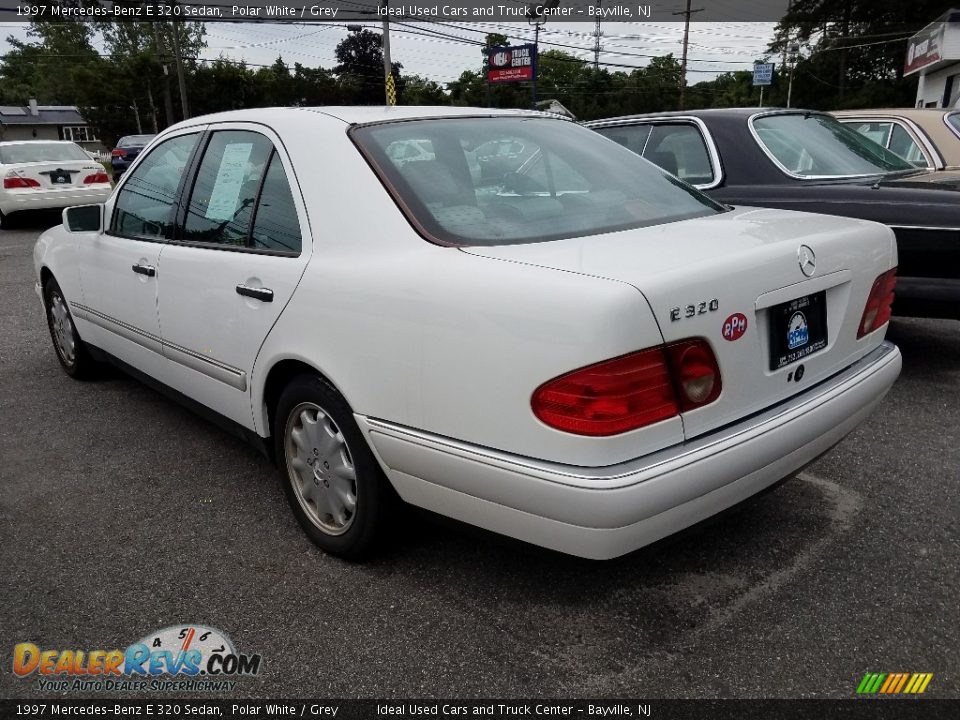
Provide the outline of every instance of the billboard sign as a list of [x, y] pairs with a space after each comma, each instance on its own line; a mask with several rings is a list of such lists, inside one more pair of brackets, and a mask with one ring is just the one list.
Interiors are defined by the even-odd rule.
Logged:
[[769, 86], [772, 84], [774, 68], [774, 63], [755, 63], [753, 67], [753, 86]]
[[487, 80], [491, 83], [500, 83], [526, 81], [534, 80], [536, 71], [536, 46], [532, 44], [518, 46], [489, 48], [487, 55]]
[[904, 68], [904, 76], [912, 74], [939, 62], [943, 59], [941, 50], [946, 26], [945, 17], [929, 25], [908, 40], [906, 60]]

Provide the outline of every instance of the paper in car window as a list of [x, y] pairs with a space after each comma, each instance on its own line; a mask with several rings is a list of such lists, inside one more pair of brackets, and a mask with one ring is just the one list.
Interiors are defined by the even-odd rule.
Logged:
[[226, 221], [232, 219], [236, 213], [239, 196], [244, 181], [249, 160], [253, 147], [253, 143], [232, 143], [225, 146], [220, 166], [205, 214], [205, 218], [216, 221]]

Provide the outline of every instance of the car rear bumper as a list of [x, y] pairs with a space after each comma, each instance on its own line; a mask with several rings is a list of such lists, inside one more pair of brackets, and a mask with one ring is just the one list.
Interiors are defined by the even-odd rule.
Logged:
[[581, 557], [605, 560], [625, 554], [723, 511], [791, 475], [828, 450], [867, 417], [885, 395], [901, 371], [901, 355], [895, 346], [887, 342], [832, 378], [775, 407], [694, 441], [625, 463], [599, 468], [582, 468], [519, 457], [358, 415], [357, 419], [392, 484], [407, 502], [505, 535]]
[[108, 186], [99, 185], [97, 186], [79, 186], [67, 188], [31, 189], [15, 192], [0, 192], [0, 209], [5, 215], [20, 211], [59, 208], [104, 202], [109, 198], [112, 188]]

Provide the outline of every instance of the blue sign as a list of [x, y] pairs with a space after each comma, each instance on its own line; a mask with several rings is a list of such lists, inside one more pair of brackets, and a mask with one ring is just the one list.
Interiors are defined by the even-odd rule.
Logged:
[[774, 68], [774, 63], [756, 63], [753, 67], [753, 86], [768, 86], [772, 84]]

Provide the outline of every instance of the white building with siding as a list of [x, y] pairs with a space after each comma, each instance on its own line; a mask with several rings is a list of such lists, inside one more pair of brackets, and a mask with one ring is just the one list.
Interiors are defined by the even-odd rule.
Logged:
[[960, 107], [960, 36], [960, 9], [952, 9], [909, 39], [903, 76], [917, 75], [918, 83], [915, 107], [947, 108]]

